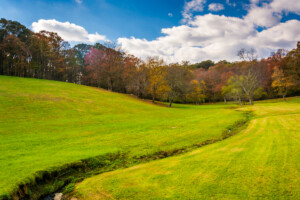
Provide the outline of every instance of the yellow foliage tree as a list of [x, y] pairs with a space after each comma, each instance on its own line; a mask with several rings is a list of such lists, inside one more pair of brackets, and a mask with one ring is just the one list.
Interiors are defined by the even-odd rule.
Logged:
[[272, 76], [273, 81], [272, 83], [272, 87], [276, 89], [278, 92], [278, 94], [282, 96], [284, 101], [286, 101], [285, 96], [286, 98], [287, 93], [289, 88], [293, 86], [294, 84], [291, 77], [286, 77], [282, 69], [278, 67], [275, 67]]
[[245, 95], [242, 88], [241, 87], [239, 83], [239, 76], [231, 76], [228, 80], [226, 85], [222, 87], [222, 94], [227, 97], [230, 98], [232, 98], [239, 102], [242, 106], [243, 102], [243, 100]]
[[149, 83], [150, 81], [149, 88], [149, 92], [151, 93], [152, 97], [152, 102], [154, 103], [156, 98], [160, 96], [161, 97], [163, 97], [164, 92], [168, 89], [166, 85], [166, 81], [165, 78], [166, 74], [166, 70], [163, 69], [166, 68], [162, 65], [164, 64], [163, 60], [161, 60], [157, 58], [148, 58], [147, 65], [147, 66], [149, 69]]
[[205, 82], [203, 81], [201, 81], [201, 83], [197, 80], [192, 80], [190, 84], [191, 86], [190, 92], [187, 94], [187, 98], [192, 101], [196, 104], [199, 104], [200, 102], [204, 102], [205, 98], [205, 93], [204, 95], [205, 87]]

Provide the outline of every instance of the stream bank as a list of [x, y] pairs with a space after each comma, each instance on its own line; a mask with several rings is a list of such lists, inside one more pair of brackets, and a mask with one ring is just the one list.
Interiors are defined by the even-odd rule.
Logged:
[[182, 154], [196, 149], [200, 147], [218, 142], [238, 133], [245, 128], [250, 120], [251, 116], [251, 112], [245, 112], [244, 118], [231, 125], [224, 130], [221, 136], [217, 138], [215, 138], [191, 145], [171, 150], [160, 151], [150, 154], [139, 156], [129, 156], [129, 153], [121, 152], [111, 153], [85, 159], [75, 162], [63, 165], [63, 166], [55, 168], [49, 171], [40, 171], [36, 173], [35, 179], [28, 183], [20, 184], [15, 192], [10, 196], [0, 197], [0, 199], [7, 200], [13, 199], [14, 200], [25, 200], [30, 199], [35, 200], [39, 199], [46, 200], [50, 200], [54, 199], [56, 193], [60, 193], [67, 194], [72, 192], [76, 183], [80, 182], [86, 178], [106, 172], [112, 171], [118, 169], [127, 168], [138, 164]]

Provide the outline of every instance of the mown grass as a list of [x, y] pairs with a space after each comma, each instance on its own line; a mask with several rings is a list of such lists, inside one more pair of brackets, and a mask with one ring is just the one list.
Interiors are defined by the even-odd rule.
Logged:
[[266, 101], [258, 102], [253, 106], [242, 107], [241, 110], [253, 110], [255, 115], [247, 128], [240, 133], [226, 140], [200, 148], [187, 154], [136, 166], [126, 169], [105, 173], [85, 180], [76, 186], [74, 195], [79, 199], [193, 199], [289, 199], [300, 199], [300, 98], [294, 98], [287, 102], [275, 101]]
[[0, 196], [5, 196], [12, 193], [20, 183], [27, 183], [33, 180], [37, 171], [43, 170], [48, 171], [56, 167], [78, 160], [111, 153], [122, 152], [129, 156], [141, 156], [165, 150], [170, 150], [199, 143], [214, 138], [220, 137], [224, 129], [229, 125], [242, 118], [242, 112], [238, 112], [223, 105], [206, 105], [202, 106], [182, 105], [175, 105], [171, 108], [153, 105], [126, 95], [114, 93], [95, 88], [60, 82], [52, 81], [1, 76], [0, 78]]

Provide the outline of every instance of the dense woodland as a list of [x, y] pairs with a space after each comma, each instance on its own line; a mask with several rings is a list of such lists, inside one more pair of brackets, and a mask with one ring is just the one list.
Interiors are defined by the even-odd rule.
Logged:
[[56, 33], [44, 31], [35, 33], [15, 21], [0, 19], [0, 75], [4, 75], [56, 80], [104, 88], [112, 91], [131, 94], [144, 98], [155, 100], [168, 101], [170, 106], [175, 102], [195, 103], [223, 101], [234, 100], [241, 104], [248, 103], [252, 104], [253, 100], [273, 98], [280, 96], [285, 100], [285, 96], [300, 95], [300, 41], [295, 49], [289, 51], [281, 49], [275, 52], [269, 57], [265, 59], [257, 60], [254, 49], [240, 49], [236, 54], [241, 58], [242, 62], [234, 62], [222, 61], [215, 63], [209, 60], [194, 64], [187, 62], [167, 64], [161, 59], [152, 56], [144, 61], [119, 49], [113, 43], [103, 44], [78, 44], [72, 47]]

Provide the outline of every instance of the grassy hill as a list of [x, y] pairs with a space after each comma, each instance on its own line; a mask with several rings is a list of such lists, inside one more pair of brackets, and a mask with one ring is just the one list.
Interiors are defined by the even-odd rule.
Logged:
[[294, 98], [287, 102], [267, 101], [257, 103], [253, 106], [242, 108], [242, 110], [254, 110], [255, 117], [244, 131], [226, 140], [200, 148], [187, 154], [144, 164], [125, 169], [102, 174], [88, 179], [77, 185], [75, 194], [80, 199], [195, 199], [300, 199], [300, 98]]
[[128, 95], [118, 94], [95, 88], [60, 82], [34, 79], [0, 76], [0, 197], [10, 194], [17, 189], [18, 184], [30, 182], [35, 176], [37, 171], [46, 170], [78, 160], [120, 151], [132, 156], [150, 154], [157, 151], [174, 149], [198, 143], [214, 138], [219, 138], [226, 127], [243, 117], [242, 113], [229, 108], [229, 106], [219, 105], [194, 106], [190, 105], [176, 105], [172, 108], [154, 105], [135, 98]]

